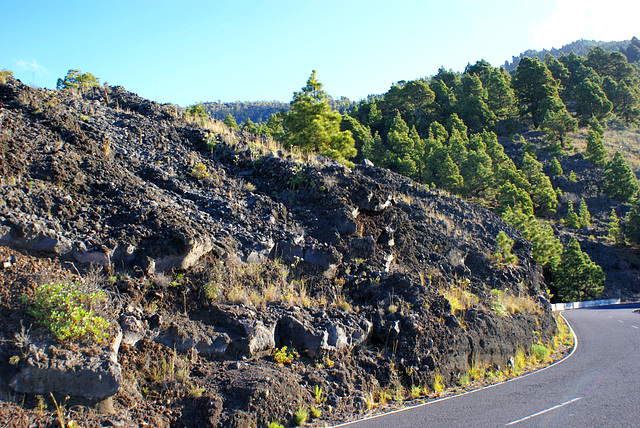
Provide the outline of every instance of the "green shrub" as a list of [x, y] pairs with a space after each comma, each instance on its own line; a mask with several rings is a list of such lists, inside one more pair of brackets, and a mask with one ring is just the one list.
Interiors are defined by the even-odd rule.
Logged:
[[294, 358], [300, 356], [294, 348], [289, 353], [287, 346], [283, 346], [282, 348], [278, 349], [273, 349], [272, 354], [276, 363], [282, 366], [285, 364], [290, 364], [293, 362]]
[[303, 406], [300, 406], [294, 415], [296, 423], [299, 426], [305, 423], [309, 420], [309, 411], [307, 407]]
[[6, 84], [6, 81], [8, 77], [12, 77], [13, 75], [12, 71], [8, 70], [3, 68], [3, 69], [0, 70], [0, 84]]
[[111, 324], [103, 318], [94, 314], [94, 308], [105, 301], [105, 294], [101, 291], [88, 291], [85, 286], [77, 283], [59, 283], [57, 284], [45, 284], [38, 287], [36, 291], [35, 300], [29, 311], [39, 322], [51, 330], [59, 340], [74, 340], [84, 337], [88, 337], [100, 343], [109, 336], [107, 331]]

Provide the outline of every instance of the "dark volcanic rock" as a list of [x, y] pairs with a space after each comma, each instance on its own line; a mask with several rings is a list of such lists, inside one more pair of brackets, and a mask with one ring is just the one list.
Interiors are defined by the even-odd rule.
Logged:
[[[270, 148], [265, 138], [233, 131], [214, 121], [207, 130], [197, 125], [176, 107], [147, 101], [118, 87], [96, 87], [81, 95], [30, 88], [11, 78], [0, 89], [0, 171], [0, 245], [64, 264], [67, 275], [89, 283], [92, 265], [102, 267], [103, 279], [94, 281], [108, 294], [111, 304], [103, 309], [122, 330], [124, 340], [116, 361], [101, 353], [76, 363], [65, 348], [65, 363], [30, 356], [9, 383], [15, 391], [43, 394], [50, 391], [96, 398], [114, 394], [123, 411], [138, 414], [140, 424], [171, 421], [175, 426], [258, 426], [277, 419], [291, 424], [298, 407], [314, 405], [314, 389], [321, 386], [327, 399], [323, 412], [348, 415], [365, 410], [365, 395], [400, 383], [405, 388], [432, 385], [437, 371], [451, 385], [472, 360], [504, 366], [520, 347], [550, 338], [556, 327], [552, 316], [540, 303], [536, 311], [499, 317], [492, 308], [492, 289], [533, 299], [547, 292], [543, 277], [533, 263], [531, 245], [491, 211], [372, 165], [351, 168], [319, 157], [309, 162]], [[9, 290], [11, 266], [1, 271], [8, 298], [0, 301], [0, 320], [8, 326], [4, 334], [11, 339], [17, 332], [19, 319], [36, 322]], [[505, 267], [490, 258], [501, 230], [513, 240], [517, 264]], [[453, 308], [444, 292], [459, 288], [475, 297], [465, 309]], [[293, 362], [277, 366], [272, 352], [285, 346], [299, 351]], [[0, 357], [7, 361], [16, 349], [1, 345]], [[36, 281], [30, 281], [23, 294], [32, 297]], [[90, 348], [82, 342], [69, 347]]]

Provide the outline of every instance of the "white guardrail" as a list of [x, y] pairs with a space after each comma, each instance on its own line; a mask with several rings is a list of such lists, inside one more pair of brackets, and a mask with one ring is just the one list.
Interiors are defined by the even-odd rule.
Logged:
[[596, 300], [588, 301], [575, 302], [561, 303], [551, 304], [552, 311], [559, 311], [573, 309], [592, 307], [609, 305], [618, 304], [622, 302], [619, 298], [617, 299]]

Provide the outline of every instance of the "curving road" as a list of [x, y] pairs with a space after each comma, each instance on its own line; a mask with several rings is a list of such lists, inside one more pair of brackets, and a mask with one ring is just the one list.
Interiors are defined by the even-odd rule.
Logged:
[[640, 304], [622, 305], [566, 311], [562, 313], [571, 325], [577, 338], [577, 346], [571, 355], [553, 366], [504, 383], [462, 395], [435, 401], [419, 406], [365, 420], [338, 426], [352, 428], [452, 427], [495, 427], [499, 426], [532, 427], [625, 427], [640, 426], [640, 313], [633, 312]]

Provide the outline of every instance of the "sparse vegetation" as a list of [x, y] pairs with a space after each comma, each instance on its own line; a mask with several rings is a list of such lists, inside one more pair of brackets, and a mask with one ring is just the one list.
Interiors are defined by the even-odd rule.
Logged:
[[56, 284], [43, 284], [37, 288], [35, 298], [29, 311], [38, 321], [53, 332], [59, 340], [75, 340], [86, 337], [100, 343], [108, 337], [109, 322], [95, 313], [98, 307], [105, 304], [105, 294], [100, 291], [91, 291], [81, 284], [77, 283], [58, 283]]
[[272, 353], [274, 360], [277, 364], [282, 366], [289, 365], [293, 362], [295, 358], [299, 357], [299, 355], [295, 349], [289, 350], [286, 345], [282, 347], [273, 349]]

